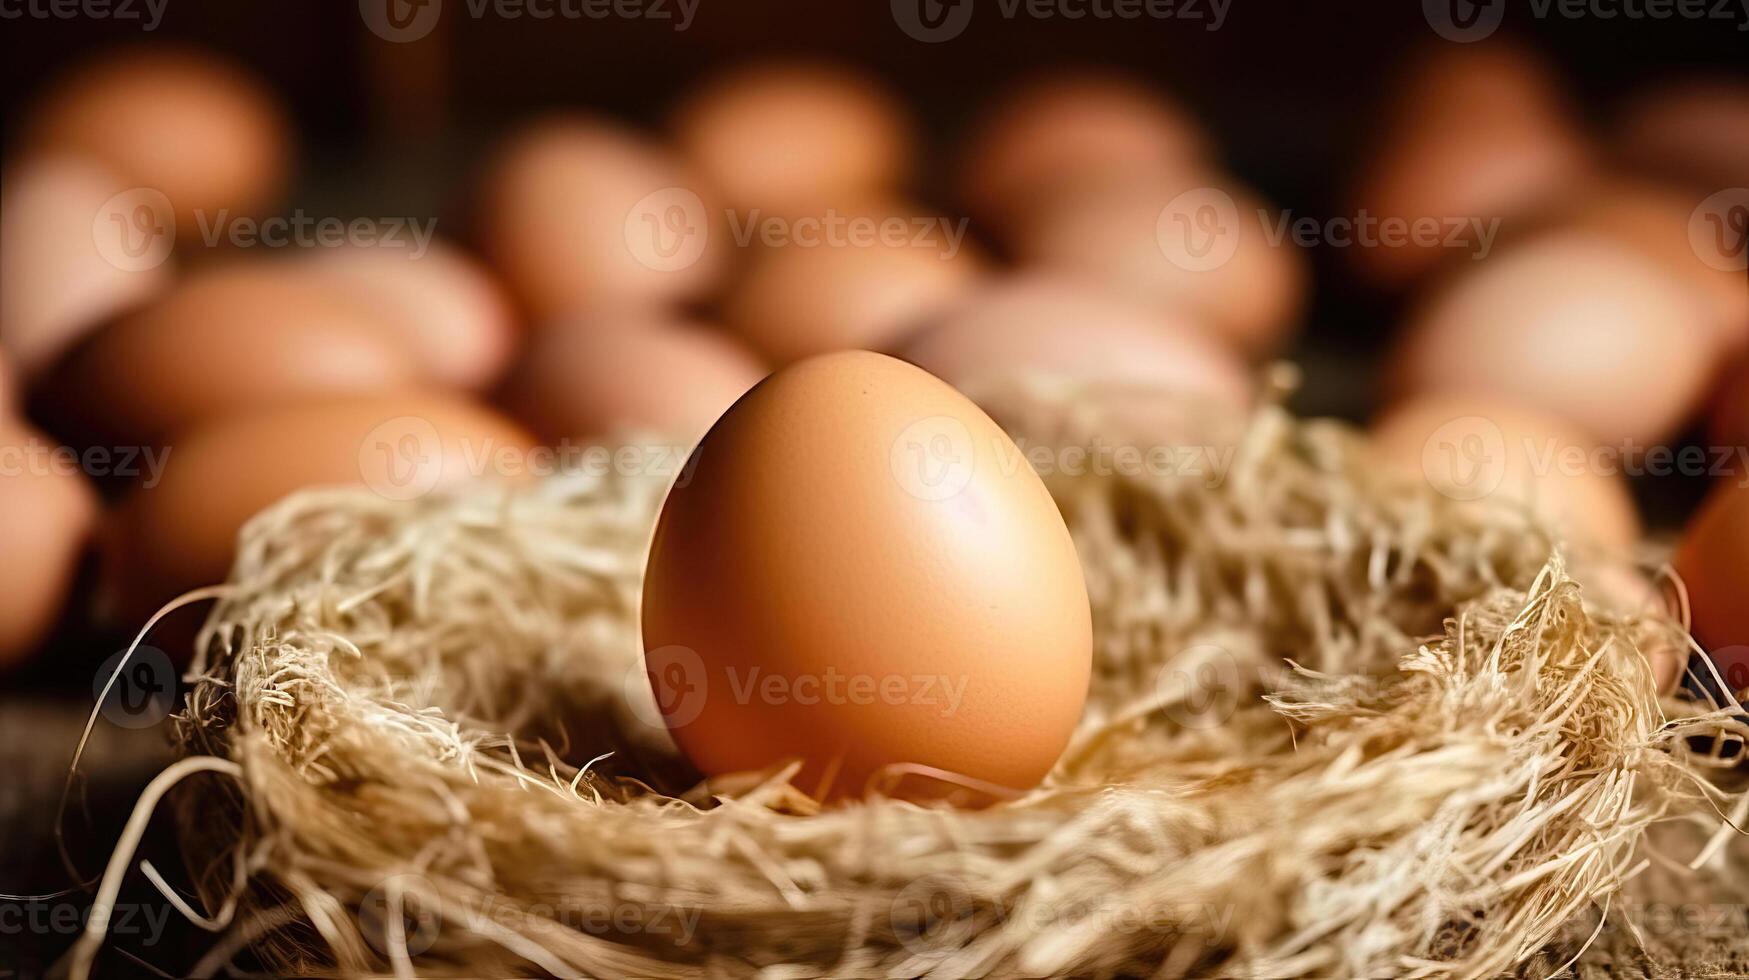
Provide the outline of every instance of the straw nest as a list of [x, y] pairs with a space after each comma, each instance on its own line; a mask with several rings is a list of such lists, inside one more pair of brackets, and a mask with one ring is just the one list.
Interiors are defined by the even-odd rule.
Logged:
[[[1016, 801], [970, 812], [882, 800], [821, 810], [770, 771], [704, 795], [662, 731], [640, 665], [637, 618], [644, 549], [666, 486], [663, 477], [575, 473], [517, 493], [492, 488], [398, 504], [361, 490], [304, 492], [259, 517], [247, 528], [231, 588], [207, 625], [179, 738], [194, 767], [222, 769], [181, 788], [184, 839], [217, 946], [201, 970], [220, 969], [245, 947], [274, 973], [654, 977], [1478, 975], [1559, 967], [1584, 949], [1612, 896], [1646, 866], [1720, 862], [1749, 802], [1724, 786], [1747, 729], [1729, 712], [1661, 707], [1641, 649], [1688, 639], [1659, 612], [1613, 611], [1575, 581], [1562, 555], [1516, 511], [1457, 502], [1372, 472], [1351, 430], [1266, 408], [1225, 446], [1232, 454], [1216, 472], [1054, 474], [1048, 481], [1077, 540], [1094, 609], [1095, 675], [1084, 720], [1047, 783]], [[1084, 397], [1033, 389], [997, 412], [1032, 444], [1075, 445], [1093, 428]], [[1703, 831], [1690, 853], [1649, 854], [1647, 828], [1685, 820]]]

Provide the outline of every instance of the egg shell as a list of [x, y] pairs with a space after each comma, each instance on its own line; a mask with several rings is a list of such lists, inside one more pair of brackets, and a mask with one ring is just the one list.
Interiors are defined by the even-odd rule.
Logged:
[[20, 420], [0, 415], [0, 461], [7, 463], [0, 475], [0, 669], [19, 661], [44, 639], [63, 613], [97, 515], [97, 497], [84, 476], [54, 463], [48, 455], [56, 446], [47, 437]]
[[0, 343], [14, 360], [21, 377], [29, 379], [47, 371], [66, 350], [108, 318], [147, 300], [166, 287], [172, 264], [134, 263], [109, 257], [99, 248], [95, 234], [109, 205], [128, 188], [121, 178], [100, 163], [80, 157], [59, 154], [34, 156], [6, 165], [0, 220]]
[[631, 130], [588, 116], [563, 116], [536, 123], [519, 133], [499, 152], [483, 183], [480, 220], [484, 248], [531, 317], [550, 318], [609, 304], [695, 300], [715, 288], [725, 268], [726, 224], [701, 180], [670, 153]]
[[[1286, 344], [1304, 303], [1307, 276], [1301, 252], [1290, 236], [1272, 240], [1273, 224], [1263, 203], [1249, 190], [1222, 175], [1158, 172], [1060, 187], [1016, 228], [1011, 245], [1022, 262], [1077, 276], [1165, 308], [1205, 325], [1247, 356], [1267, 356]], [[1214, 224], [1202, 224], [1205, 215], [1214, 215]]]
[[1384, 463], [1455, 499], [1504, 502], [1528, 512], [1562, 539], [1584, 549], [1601, 549], [1625, 556], [1640, 539], [1640, 518], [1623, 474], [1594, 462], [1595, 437], [1558, 416], [1487, 395], [1441, 393], [1408, 400], [1389, 409], [1371, 428], [1371, 445]]
[[1139, 171], [1204, 170], [1210, 150], [1209, 141], [1199, 124], [1180, 105], [1137, 81], [1121, 75], [1090, 70], [1061, 72], [1033, 79], [1002, 98], [975, 128], [964, 149], [959, 180], [962, 197], [974, 212], [1000, 224], [1012, 220], [1053, 184], [1087, 181]]
[[[407, 391], [374, 396], [343, 397], [270, 408], [224, 417], [188, 431], [175, 441], [158, 483], [136, 487], [121, 506], [112, 572], [127, 610], [142, 616], [187, 589], [222, 582], [231, 563], [239, 530], [251, 516], [295, 491], [313, 486], [364, 485], [392, 500], [407, 500], [473, 479], [518, 479], [524, 477], [532, 437], [513, 422], [459, 394]], [[499, 454], [511, 453], [521, 461], [504, 466]]]
[[1749, 186], [1749, 84], [1738, 78], [1715, 77], [1674, 80], [1642, 93], [1625, 109], [1617, 129], [1617, 149], [1624, 158], [1652, 172], [1698, 182], [1711, 191], [1733, 186]]
[[[911, 223], [917, 212], [900, 205], [855, 206], [823, 212], [844, 222], [845, 234], [789, 240], [787, 244], [754, 247], [747, 267], [724, 302], [723, 315], [728, 325], [766, 358], [780, 364], [836, 349], [886, 347], [930, 316], [968, 293], [983, 276], [985, 264], [965, 239], [954, 240], [939, 226], [921, 238]], [[869, 232], [851, 238], [850, 228]], [[893, 235], [879, 231], [890, 226]]]
[[4, 348], [0, 348], [0, 418], [16, 410], [17, 404], [16, 383], [7, 357]]
[[[1402, 85], [1396, 105], [1388, 112], [1369, 157], [1360, 168], [1353, 194], [1355, 212], [1377, 222], [1381, 233], [1378, 243], [1349, 250], [1361, 273], [1381, 288], [1401, 289], [1457, 257], [1447, 231], [1453, 223], [1464, 223], [1459, 249], [1473, 254], [1486, 230], [1517, 218], [1589, 172], [1592, 151], [1546, 67], [1522, 49], [1494, 43], [1472, 47], [1445, 47], [1421, 61]], [[1394, 223], [1400, 241], [1384, 244], [1384, 222]], [[1423, 236], [1404, 235], [1418, 226], [1434, 230]]]
[[341, 291], [319, 289], [291, 263], [254, 261], [213, 268], [188, 278], [155, 303], [119, 321], [85, 344], [52, 383], [70, 412], [82, 416], [95, 437], [132, 445], [148, 444], [186, 427], [248, 410], [324, 396], [385, 391], [414, 385], [421, 377], [419, 365], [404, 343], [365, 305]]
[[642, 615], [647, 667], [670, 733], [703, 773], [716, 776], [804, 760], [794, 785], [821, 798], [859, 796], [887, 765], [924, 766], [1013, 790], [1030, 789], [1053, 767], [1081, 714], [1091, 670], [1091, 615], [1075, 547], [1051, 498], [1005, 434], [965, 397], [914, 366], [877, 354], [857, 351], [820, 355], [778, 371], [737, 403], [706, 436], [691, 464], [693, 477], [672, 490], [663, 508], [648, 564]]
[[1550, 205], [1524, 238], [1554, 228], [1573, 228], [1597, 232], [1642, 251], [1681, 279], [1708, 311], [1708, 317], [1727, 349], [1734, 353], [1749, 347], [1749, 286], [1742, 271], [1714, 267], [1691, 244], [1690, 224], [1708, 193], [1666, 184], [1616, 178], [1587, 182]]
[[1724, 379], [1711, 411], [1708, 433], [1715, 446], [1734, 447], [1749, 447], [1749, 360], [1740, 359], [1724, 371]]
[[619, 311], [567, 318], [538, 329], [505, 387], [504, 401], [513, 414], [550, 443], [587, 441], [637, 431], [693, 444], [729, 407], [767, 373], [758, 358], [737, 341], [710, 327], [659, 311]]
[[1643, 447], [1674, 435], [1696, 409], [1720, 356], [1718, 336], [1707, 328], [1701, 305], [1667, 270], [1630, 247], [1591, 232], [1565, 231], [1522, 242], [1468, 268], [1425, 301], [1412, 318], [1389, 373], [1396, 393], [1448, 391], [1492, 393], [1566, 418], [1589, 430], [1600, 443], [1623, 448], [1629, 440]]
[[709, 81], [677, 108], [672, 125], [678, 147], [729, 206], [741, 210], [761, 209], [790, 213], [855, 196], [891, 190], [909, 171], [914, 150], [913, 128], [902, 106], [873, 80], [839, 66], [800, 62], [773, 62], [746, 66]]
[[357, 245], [313, 249], [308, 258], [317, 275], [371, 308], [379, 320], [400, 335], [433, 383], [471, 390], [485, 389], [500, 379], [516, 349], [516, 327], [510, 302], [491, 274], [471, 257], [443, 242], [432, 242], [425, 250]]
[[1735, 691], [1749, 690], [1749, 604], [1744, 603], [1742, 584], [1748, 571], [1745, 556], [1749, 554], [1749, 490], [1732, 480], [1719, 483], [1689, 524], [1675, 553], [1674, 564], [1687, 593], [1694, 634]]
[[70, 149], [103, 160], [130, 183], [163, 192], [174, 207], [179, 235], [196, 242], [202, 225], [222, 220], [221, 209], [236, 217], [267, 211], [279, 196], [289, 171], [290, 140], [287, 125], [274, 99], [244, 69], [209, 53], [169, 48], [120, 50], [78, 67], [43, 97], [29, 131], [31, 145]]

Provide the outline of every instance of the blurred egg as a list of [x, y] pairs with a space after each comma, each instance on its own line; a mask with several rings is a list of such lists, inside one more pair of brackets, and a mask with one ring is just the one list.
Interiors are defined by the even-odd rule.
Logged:
[[545, 326], [535, 333], [505, 388], [505, 402], [512, 412], [548, 442], [587, 440], [640, 429], [694, 443], [724, 411], [766, 374], [757, 358], [731, 338], [715, 330], [662, 313], [605, 313], [568, 318]]
[[17, 406], [16, 384], [4, 348], [0, 348], [0, 419], [14, 411]]
[[1026, 272], [982, 289], [944, 314], [901, 349], [902, 357], [975, 397], [988, 385], [1021, 378], [1056, 378], [1087, 385], [1105, 413], [1131, 437], [1154, 433], [1165, 437], [1185, 411], [1184, 400], [1197, 400], [1225, 413], [1244, 413], [1252, 402], [1253, 382], [1244, 365], [1226, 348], [1195, 327], [1157, 309], [1055, 274]]
[[1541, 217], [1540, 226], [1576, 228], [1602, 233], [1643, 252], [1679, 277], [1710, 312], [1708, 316], [1726, 348], [1735, 351], [1749, 345], [1749, 286], [1742, 271], [1721, 268], [1717, 256], [1704, 256], [1691, 241], [1691, 221], [1707, 195], [1670, 186], [1612, 179], [1588, 184], [1559, 200]]
[[165, 286], [171, 270], [154, 244], [141, 238], [132, 241], [143, 249], [136, 254], [125, 248], [127, 239], [103, 237], [113, 231], [108, 217], [120, 217], [124, 225], [112, 228], [119, 235], [130, 235], [136, 207], [146, 207], [144, 227], [168, 227], [170, 216], [152, 214], [148, 203], [131, 199], [121, 178], [94, 161], [68, 155], [46, 155], [7, 164], [0, 213], [0, 342], [13, 359], [21, 378], [27, 380], [47, 370], [77, 340], [111, 316], [146, 300]]
[[70, 461], [58, 461], [52, 455], [54, 444], [24, 422], [0, 415], [0, 669], [19, 660], [43, 640], [62, 615], [99, 509], [95, 493]]
[[1702, 78], [1672, 82], [1640, 95], [1625, 111], [1617, 132], [1621, 153], [1629, 160], [1655, 172], [1700, 182], [1710, 191], [1733, 186], [1749, 186], [1749, 84], [1740, 79]]
[[1749, 603], [1743, 602], [1743, 584], [1749, 568], [1749, 488], [1734, 480], [1718, 484], [1686, 529], [1674, 557], [1674, 566], [1686, 589], [1694, 633], [1734, 691], [1749, 690]]
[[97, 438], [143, 445], [196, 423], [247, 410], [326, 395], [378, 392], [414, 384], [420, 377], [419, 366], [402, 341], [368, 307], [343, 292], [319, 289], [292, 264], [254, 261], [213, 268], [185, 279], [164, 297], [99, 333], [71, 357], [51, 385], [69, 418], [79, 418]]
[[1687, 421], [1700, 400], [1719, 356], [1718, 336], [1707, 328], [1703, 308], [1674, 276], [1639, 251], [1593, 232], [1569, 231], [1540, 236], [1488, 257], [1432, 295], [1412, 318], [1390, 373], [1395, 392], [1488, 392], [1565, 417], [1589, 430], [1598, 441], [1618, 448], [1631, 441], [1643, 446], [1673, 436]]
[[1208, 140], [1196, 121], [1179, 105], [1133, 80], [1120, 75], [1081, 71], [1053, 74], [1019, 87], [993, 107], [974, 131], [963, 154], [959, 182], [963, 199], [979, 215], [1002, 224], [1026, 210], [1042, 192], [1059, 183], [1091, 181], [1132, 172], [1202, 170], [1209, 152]]
[[1285, 233], [1278, 239], [1272, 214], [1253, 193], [1225, 177], [1182, 172], [1141, 174], [1058, 188], [1016, 227], [1012, 244], [1018, 257], [1025, 262], [1075, 275], [1182, 314], [1208, 327], [1247, 356], [1265, 356], [1282, 348], [1303, 306], [1307, 275], [1299, 246]]
[[[966, 226], [947, 218], [919, 217], [904, 208], [828, 209], [821, 217], [838, 222], [839, 232], [809, 233], [773, 247], [757, 247], [724, 303], [723, 314], [729, 326], [769, 359], [780, 364], [835, 349], [886, 347], [926, 317], [965, 295], [983, 274], [984, 264], [962, 237]], [[925, 235], [914, 221], [933, 222]]]
[[1543, 66], [1518, 49], [1486, 44], [1470, 48], [1448, 48], [1422, 62], [1402, 87], [1402, 95], [1379, 134], [1375, 150], [1361, 170], [1354, 192], [1356, 213], [1374, 222], [1373, 243], [1350, 250], [1362, 273], [1384, 288], [1401, 288], [1457, 254], [1474, 254], [1501, 226], [1581, 176], [1589, 166], [1589, 147]]
[[892, 189], [909, 172], [914, 138], [903, 107], [873, 81], [840, 67], [807, 63], [764, 63], [740, 69], [708, 82], [677, 109], [673, 126], [678, 147], [729, 206], [740, 210], [763, 209], [791, 213], [819, 205]]
[[1709, 435], [1715, 446], [1730, 447], [1749, 447], [1749, 360], [1740, 360], [1727, 368], [1718, 396], [1713, 406], [1709, 422]]
[[424, 249], [353, 245], [311, 250], [310, 266], [326, 281], [371, 307], [378, 319], [397, 333], [418, 358], [428, 378], [439, 384], [474, 390], [487, 388], [500, 378], [514, 352], [517, 332], [509, 302], [487, 270], [461, 251], [438, 241]]
[[663, 508], [647, 569], [642, 616], [647, 671], [670, 732], [706, 776], [757, 770], [797, 758], [804, 763], [794, 785], [821, 798], [861, 796], [886, 766], [923, 767], [1015, 791], [1030, 789], [1052, 769], [1080, 716], [1091, 672], [1090, 608], [1075, 548], [1051, 497], [1005, 433], [960, 393], [911, 365], [877, 354], [852, 350], [815, 357], [777, 372], [728, 411], [698, 448], [691, 479], [672, 490]]
[[130, 183], [163, 192], [174, 207], [179, 235], [198, 241], [201, 225], [223, 221], [227, 210], [233, 217], [263, 212], [274, 204], [288, 175], [289, 129], [271, 95], [240, 67], [207, 53], [160, 48], [128, 50], [84, 64], [53, 88], [38, 107], [30, 134], [33, 144], [84, 152], [110, 165]]
[[391, 501], [414, 500], [434, 490], [476, 478], [524, 478], [532, 440], [520, 427], [463, 396], [439, 392], [400, 392], [304, 402], [223, 417], [187, 431], [174, 445], [157, 484], [138, 486], [121, 506], [113, 572], [129, 609], [145, 614], [185, 590], [222, 581], [230, 566], [239, 530], [252, 515], [298, 489], [317, 486], [363, 484]]
[[1438, 393], [1405, 401], [1389, 409], [1372, 427], [1371, 445], [1384, 464], [1427, 484], [1453, 500], [1505, 503], [1526, 512], [1563, 539], [1620, 553], [1628, 552], [1640, 538], [1640, 518], [1623, 474], [1608, 461], [1594, 456], [1594, 437], [1557, 416], [1489, 395]]
[[727, 234], [713, 206], [701, 195], [699, 180], [662, 148], [614, 124], [587, 117], [561, 117], [527, 128], [500, 151], [484, 182], [481, 219], [485, 248], [530, 315], [542, 319], [613, 303], [693, 300], [714, 287], [722, 271]]

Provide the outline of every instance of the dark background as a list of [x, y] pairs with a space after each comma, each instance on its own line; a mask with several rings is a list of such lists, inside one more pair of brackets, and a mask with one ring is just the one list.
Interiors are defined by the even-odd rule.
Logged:
[[[0, 22], [0, 98], [8, 148], [31, 100], [56, 74], [82, 57], [119, 44], [193, 42], [225, 51], [259, 73], [287, 103], [302, 141], [300, 177], [288, 206], [323, 215], [439, 215], [447, 231], [465, 226], [468, 179], [496, 135], [545, 108], [584, 107], [654, 128], [680, 93], [714, 70], [757, 57], [797, 55], [838, 60], [865, 69], [896, 90], [923, 123], [927, 152], [918, 176], [920, 197], [956, 215], [943, 190], [957, 137], [982, 105], [1018, 77], [1058, 65], [1102, 65], [1149, 77], [1195, 111], [1221, 143], [1226, 166], [1278, 205], [1312, 217], [1350, 213], [1344, 194], [1402, 64], [1441, 42], [1415, 0], [1387, 3], [1232, 0], [1221, 30], [1207, 31], [1209, 4], [1198, 0], [1203, 20], [1005, 19], [996, 0], [977, 0], [969, 29], [944, 44], [920, 44], [898, 29], [886, 0], [700, 0], [691, 28], [677, 33], [672, 21], [472, 18], [465, 0], [447, 0], [438, 31], [413, 44], [391, 44], [370, 33], [352, 0], [167, 0], [164, 21], [147, 35], [136, 21], [24, 17]], [[54, 805], [91, 698], [92, 670], [127, 637], [74, 635], [25, 673], [0, 678], [0, 894], [59, 890], [71, 884], [53, 845]], [[1544, 52], [1561, 72], [1586, 120], [1600, 129], [1620, 103], [1650, 82], [1678, 75], [1749, 72], [1749, 14], [1734, 6], [1729, 20], [1538, 18], [1529, 3], [1509, 4], [1502, 34]], [[1308, 385], [1295, 407], [1356, 417], [1368, 408], [1371, 365], [1398, 317], [1393, 304], [1354, 285], [1339, 249], [1310, 250], [1315, 295], [1295, 357], [1307, 367]], [[88, 777], [65, 826], [82, 872], [96, 874], [141, 787], [167, 761], [163, 725], [132, 732], [100, 721]], [[170, 934], [155, 945], [119, 938], [99, 962], [109, 975], [182, 974], [213, 941], [173, 915]], [[0, 976], [40, 974], [75, 936], [10, 931], [0, 922]], [[1683, 513], [1701, 487], [1638, 486], [1650, 520]], [[183, 876], [162, 817], [144, 851], [175, 882]], [[165, 904], [135, 873], [123, 899]]]

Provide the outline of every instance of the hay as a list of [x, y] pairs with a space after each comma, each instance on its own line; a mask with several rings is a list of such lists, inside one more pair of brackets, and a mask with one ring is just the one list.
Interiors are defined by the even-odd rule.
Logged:
[[[274, 973], [615, 977], [1359, 975], [1479, 976], [1577, 956], [1602, 906], [1649, 860], [1641, 838], [1654, 823], [1691, 820], [1718, 842], [1745, 804], [1706, 777], [1749, 730], [1722, 710], [1665, 718], [1639, 647], [1681, 635], [1668, 618], [1615, 614], [1588, 600], [1562, 557], [1519, 513], [1461, 504], [1371, 473], [1351, 431], [1265, 408], [1241, 435], [1224, 479], [1061, 473], [1048, 479], [1080, 546], [1095, 615], [1095, 675], [1087, 711], [1062, 762], [1037, 791], [982, 811], [955, 811], [884, 800], [821, 811], [774, 772], [748, 777], [717, 799], [701, 795], [661, 729], [639, 665], [636, 618], [643, 552], [665, 485], [659, 476], [570, 475], [518, 494], [491, 488], [404, 504], [359, 491], [304, 492], [249, 525], [229, 597], [209, 620], [179, 740], [190, 757], [221, 756], [239, 772], [184, 788], [184, 836], [211, 927], [227, 934], [201, 970], [219, 969], [245, 945]], [[1082, 398], [1031, 391], [1007, 401], [1003, 419], [1035, 444], [1076, 445], [1095, 427]]]

